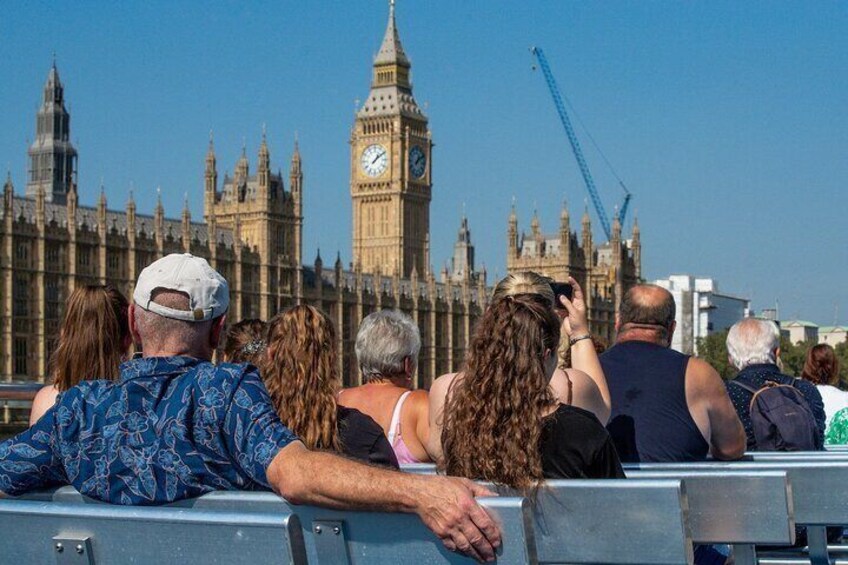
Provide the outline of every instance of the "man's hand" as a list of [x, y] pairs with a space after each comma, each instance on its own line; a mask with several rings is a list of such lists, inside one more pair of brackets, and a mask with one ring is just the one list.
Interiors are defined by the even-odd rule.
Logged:
[[496, 496], [494, 493], [470, 480], [452, 477], [428, 477], [427, 484], [423, 486], [417, 512], [426, 526], [438, 536], [448, 550], [461, 552], [474, 558], [479, 561], [494, 561], [495, 551], [500, 545], [501, 541], [499, 528], [483, 508], [473, 498], [479, 496]]
[[454, 477], [417, 475], [372, 467], [328, 453], [310, 451], [296, 440], [279, 451], [267, 469], [267, 481], [274, 490], [293, 504], [310, 504], [345, 510], [371, 510], [387, 512], [408, 512], [418, 514], [425, 525], [435, 533], [449, 550], [462, 552], [481, 561], [494, 560], [495, 550], [501, 543], [500, 530], [483, 508], [473, 498], [477, 496], [497, 496], [491, 491], [468, 480]]
[[566, 336], [570, 337], [576, 335], [588, 334], [587, 309], [582, 289], [573, 277], [569, 277], [568, 282], [572, 287], [573, 291], [571, 300], [562, 295], [558, 297], [560, 304], [567, 310], [567, 315], [563, 317], [562, 321], [561, 330]]

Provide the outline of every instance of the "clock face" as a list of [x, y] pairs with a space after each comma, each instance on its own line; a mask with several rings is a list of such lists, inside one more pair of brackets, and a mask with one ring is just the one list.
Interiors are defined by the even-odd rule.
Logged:
[[409, 170], [413, 177], [420, 178], [424, 176], [426, 169], [426, 157], [423, 150], [418, 145], [412, 147], [409, 153]]
[[384, 173], [388, 165], [388, 160], [387, 149], [381, 145], [377, 144], [372, 144], [363, 151], [360, 161], [361, 168], [369, 177], [377, 177]]

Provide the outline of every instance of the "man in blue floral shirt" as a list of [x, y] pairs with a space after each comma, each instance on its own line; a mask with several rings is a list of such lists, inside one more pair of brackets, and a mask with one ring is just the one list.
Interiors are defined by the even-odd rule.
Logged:
[[32, 428], [0, 444], [0, 494], [14, 495], [55, 485], [70, 484], [85, 495], [111, 503], [135, 505], [159, 504], [218, 490], [274, 490], [293, 503], [310, 503], [342, 508], [416, 512], [447, 546], [484, 560], [492, 560], [501, 535], [489, 516], [472, 498], [492, 494], [468, 480], [442, 477], [431, 478], [368, 467], [330, 454], [309, 451], [279, 420], [255, 366], [227, 364], [215, 365], [209, 362], [223, 332], [229, 300], [228, 283], [204, 260], [188, 254], [172, 254], [153, 263], [140, 273], [129, 311], [130, 330], [145, 356], [122, 364], [119, 381], [86, 381], [62, 394], [54, 406]]

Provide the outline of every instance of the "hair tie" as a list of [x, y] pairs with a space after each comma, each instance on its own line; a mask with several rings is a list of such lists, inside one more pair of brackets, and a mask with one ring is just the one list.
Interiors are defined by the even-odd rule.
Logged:
[[244, 345], [241, 349], [242, 353], [249, 355], [253, 355], [263, 350], [266, 346], [265, 340], [258, 339], [257, 340], [253, 340]]

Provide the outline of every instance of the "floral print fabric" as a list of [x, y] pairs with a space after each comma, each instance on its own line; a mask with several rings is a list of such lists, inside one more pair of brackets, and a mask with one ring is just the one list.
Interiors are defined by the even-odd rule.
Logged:
[[843, 408], [836, 413], [831, 420], [828, 426], [825, 441], [825, 445], [844, 445], [848, 444], [848, 408]]
[[54, 406], [30, 429], [0, 444], [0, 491], [10, 495], [61, 484], [71, 484], [84, 495], [108, 502], [129, 505], [157, 504], [200, 495], [213, 490], [264, 490], [269, 488], [265, 469], [280, 449], [298, 438], [280, 422], [256, 368], [250, 365], [218, 364], [185, 357], [135, 359], [121, 365], [121, 381], [85, 381], [61, 395]]

